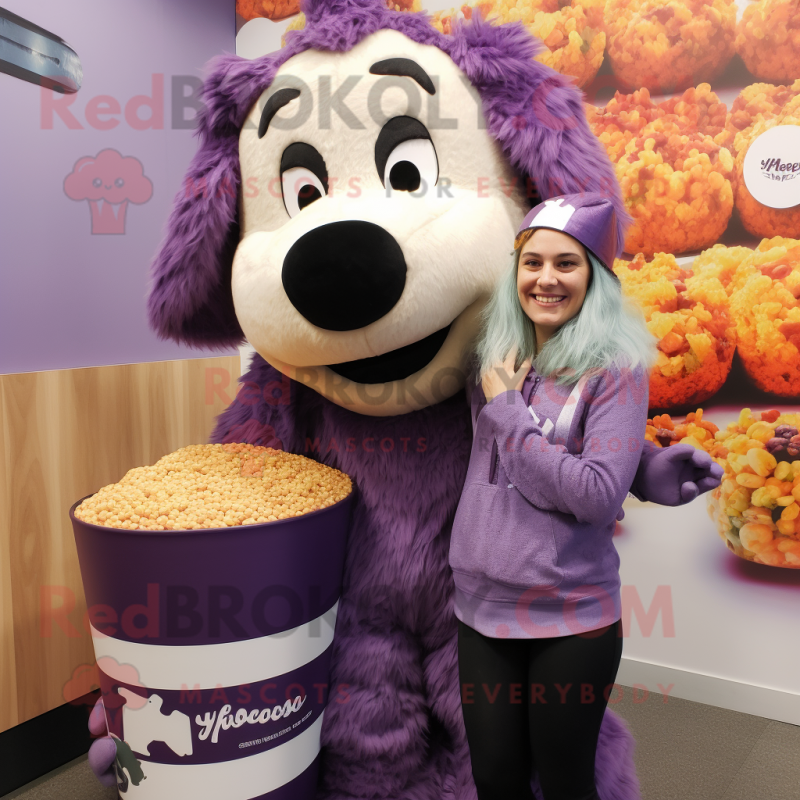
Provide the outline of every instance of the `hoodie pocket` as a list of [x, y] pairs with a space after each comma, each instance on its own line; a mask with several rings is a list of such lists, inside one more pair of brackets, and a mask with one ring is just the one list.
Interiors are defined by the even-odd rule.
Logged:
[[490, 473], [488, 477], [488, 483], [496, 485], [498, 482], [499, 458], [498, 448], [496, 440], [493, 438], [490, 460]]
[[530, 503], [515, 489], [491, 484], [473, 483], [466, 486], [454, 519], [450, 551], [450, 565], [454, 571], [480, 577], [515, 588], [551, 588], [559, 585], [565, 576], [559, 565], [551, 515]]

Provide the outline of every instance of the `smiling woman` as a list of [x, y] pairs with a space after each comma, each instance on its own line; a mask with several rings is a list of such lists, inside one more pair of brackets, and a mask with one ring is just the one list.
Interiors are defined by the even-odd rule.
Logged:
[[[656, 355], [654, 338], [648, 333], [642, 313], [625, 304], [619, 283], [609, 268], [617, 251], [616, 214], [611, 201], [592, 192], [554, 198], [535, 207], [526, 217], [515, 240], [515, 257], [487, 307], [471, 404], [474, 437], [468, 472], [453, 524], [449, 558], [456, 585], [454, 609], [459, 622], [459, 675], [463, 687], [480, 683], [540, 686], [547, 696], [526, 705], [461, 700], [478, 800], [528, 799], [531, 764], [537, 767], [544, 797], [577, 797], [600, 800], [593, 770], [600, 726], [621, 658], [622, 636], [619, 561], [612, 539], [621, 506], [634, 481], [647, 421], [648, 373]], [[579, 684], [591, 689], [578, 700], [554, 697], [554, 688]], [[593, 608], [591, 623], [578, 622], [578, 606]], [[566, 391], [558, 389], [557, 381], [571, 384]]]
[[649, 371], [655, 360], [654, 338], [648, 331], [641, 311], [622, 295], [619, 280], [607, 265], [613, 263], [617, 248], [614, 210], [607, 198], [597, 193], [583, 193], [545, 201], [528, 213], [516, 237], [513, 257], [483, 313], [483, 327], [476, 349], [479, 366], [477, 379], [481, 381], [515, 349], [515, 370], [528, 358], [543, 377], [553, 375], [558, 384], [574, 384], [578, 377], [591, 370], [605, 370], [613, 363], [627, 363], [630, 368], [642, 363]]
[[522, 309], [534, 324], [538, 351], [556, 330], [578, 314], [584, 301], [592, 273], [584, 247], [575, 239], [558, 231], [543, 228], [531, 231], [520, 253], [517, 274], [518, 295]]

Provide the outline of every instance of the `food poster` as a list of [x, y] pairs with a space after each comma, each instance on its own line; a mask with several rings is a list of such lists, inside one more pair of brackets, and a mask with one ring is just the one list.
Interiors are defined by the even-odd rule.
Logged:
[[0, 225], [0, 374], [66, 369], [204, 357], [207, 353], [159, 339], [148, 325], [146, 307], [148, 271], [190, 161], [196, 151], [195, 125], [204, 66], [212, 57], [235, 48], [235, 15], [232, 5], [211, 0], [146, 0], [124, 5], [96, 0], [4, 0], [0, 9], [0, 92], [4, 107], [0, 120], [0, 181], [4, 194]]
[[[725, 0], [490, 0], [458, 6], [431, 0], [396, 0], [392, 5], [405, 11], [427, 10], [443, 33], [479, 8], [485, 19], [521, 20], [546, 46], [537, 59], [572, 78], [584, 93], [588, 121], [614, 164], [631, 217], [625, 257], [614, 264], [625, 293], [640, 305], [658, 342], [659, 356], [650, 381], [651, 416], [646, 437], [662, 448], [682, 441], [709, 453], [726, 469], [722, 487], [682, 507], [670, 508], [628, 500], [614, 540], [621, 559], [626, 638], [620, 681], [650, 681], [643, 690], [676, 695], [800, 723], [800, 673], [773, 667], [799, 661], [800, 557], [800, 6], [793, 0], [730, 3]], [[303, 17], [286, 2], [237, 0], [237, 51], [250, 58], [280, 47], [287, 30], [303, 26]], [[270, 31], [270, 41], [246, 34]], [[652, 676], [667, 676], [659, 689]]]

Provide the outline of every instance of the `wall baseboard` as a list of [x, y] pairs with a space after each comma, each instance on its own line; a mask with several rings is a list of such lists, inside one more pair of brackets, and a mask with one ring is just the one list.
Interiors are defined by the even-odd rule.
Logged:
[[5, 795], [37, 779], [51, 771], [87, 753], [93, 738], [88, 730], [88, 716], [101, 692], [97, 690], [71, 703], [67, 703], [0, 733], [0, 797]]
[[772, 688], [742, 683], [721, 677], [686, 671], [663, 665], [629, 659], [622, 657], [617, 676], [616, 683], [626, 687], [643, 686], [650, 692], [665, 693], [659, 686], [667, 687], [674, 684], [667, 694], [671, 697], [675, 697], [800, 726], [800, 695]]

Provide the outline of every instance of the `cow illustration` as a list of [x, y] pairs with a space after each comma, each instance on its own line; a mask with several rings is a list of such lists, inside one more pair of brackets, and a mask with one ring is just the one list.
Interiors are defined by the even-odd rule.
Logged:
[[[151, 694], [142, 707], [131, 708], [126, 704], [123, 708], [123, 732], [125, 740], [133, 751], [145, 755], [150, 755], [149, 746], [152, 741], [162, 741], [179, 756], [192, 755], [191, 719], [180, 711], [174, 711], [169, 715], [163, 714], [161, 710], [163, 700], [158, 694]], [[122, 687], [117, 690], [128, 701], [133, 697], [139, 696]]]

